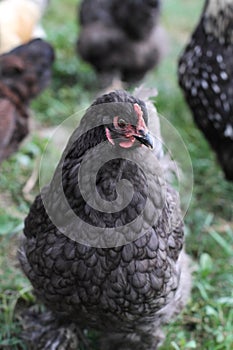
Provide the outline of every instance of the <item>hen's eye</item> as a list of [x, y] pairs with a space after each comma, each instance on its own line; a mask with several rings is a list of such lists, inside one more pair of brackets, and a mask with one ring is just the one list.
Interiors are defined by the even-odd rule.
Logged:
[[124, 128], [127, 124], [125, 120], [121, 119], [119, 119], [118, 124], [118, 125], [120, 128]]

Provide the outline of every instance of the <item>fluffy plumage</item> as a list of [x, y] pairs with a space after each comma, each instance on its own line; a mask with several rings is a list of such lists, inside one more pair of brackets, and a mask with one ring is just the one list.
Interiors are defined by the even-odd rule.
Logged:
[[39, 25], [39, 23], [45, 8], [47, 4], [48, 0], [2, 0], [0, 3], [0, 53], [4, 53], [9, 51], [18, 46], [28, 42], [34, 38], [41, 38], [45, 36], [43, 29]]
[[185, 96], [187, 102], [192, 111], [194, 119], [197, 125], [203, 133], [211, 146], [216, 153], [220, 164], [228, 180], [233, 180], [233, 62], [232, 58], [233, 54], [233, 0], [207, 0], [201, 18], [193, 34], [189, 43], [182, 54], [179, 61], [179, 82]]
[[[94, 329], [100, 333], [100, 348], [106, 350], [155, 350], [162, 342], [164, 336], [160, 327], [181, 311], [188, 299], [190, 290], [190, 275], [188, 259], [183, 248], [184, 238], [182, 217], [180, 212], [178, 194], [167, 184], [165, 188], [163, 204], [159, 193], [164, 182], [157, 177], [156, 164], [161, 156], [161, 146], [155, 146], [153, 162], [149, 156], [152, 139], [147, 129], [153, 118], [158, 119], [156, 112], [152, 105], [121, 90], [99, 97], [86, 112], [79, 126], [72, 135], [60, 162], [50, 183], [35, 200], [25, 221], [24, 238], [19, 257], [23, 270], [31, 282], [38, 297], [54, 314], [60, 325], [74, 323], [83, 334], [83, 329]], [[95, 161], [100, 162], [111, 150], [116, 156], [105, 162], [97, 174], [95, 185], [102, 201], [107, 201], [109, 205], [117, 199], [116, 187], [120, 180], [128, 180], [133, 186], [133, 195], [128, 205], [121, 210], [113, 212], [98, 211], [84, 200], [81, 190], [81, 180], [89, 186], [91, 173], [94, 171]], [[141, 224], [134, 225], [114, 242], [116, 235], [143, 212], [147, 215]], [[78, 181], [78, 174], [87, 155], [91, 171], [86, 173]], [[69, 204], [67, 211], [59, 186], [61, 180], [66, 200]], [[104, 141], [108, 148], [101, 152], [97, 149]], [[94, 244], [90, 246], [79, 241], [90, 239]], [[97, 235], [97, 228], [102, 228], [106, 236]], [[82, 220], [77, 222], [72, 219], [73, 212]], [[86, 224], [92, 225], [85, 232], [81, 232]], [[97, 126], [89, 128], [93, 119]], [[149, 212], [145, 208], [146, 203], [150, 203]], [[159, 138], [158, 120], [155, 124]], [[143, 171], [137, 164], [145, 165]], [[128, 160], [129, 155], [135, 161]], [[147, 226], [146, 232], [140, 232]], [[129, 243], [120, 245], [125, 240]], [[110, 236], [111, 244], [107, 246]], [[131, 140], [134, 133], [135, 141]]]
[[7, 53], [0, 56], [0, 162], [10, 156], [18, 148], [19, 144], [28, 133], [28, 120], [29, 116], [28, 105], [31, 99], [35, 98], [49, 83], [51, 75], [51, 68], [54, 58], [54, 52], [50, 44], [40, 39], [36, 39], [26, 44], [22, 45]]
[[79, 35], [77, 48], [78, 52], [83, 59], [91, 64], [99, 75], [101, 84], [105, 87], [111, 84], [114, 79], [120, 79], [126, 82], [133, 83], [141, 80], [147, 72], [155, 67], [159, 62], [165, 51], [166, 44], [166, 34], [159, 25], [160, 5], [160, 0], [129, 0], [120, 2], [115, 0], [83, 0], [80, 9], [80, 20], [81, 30]]

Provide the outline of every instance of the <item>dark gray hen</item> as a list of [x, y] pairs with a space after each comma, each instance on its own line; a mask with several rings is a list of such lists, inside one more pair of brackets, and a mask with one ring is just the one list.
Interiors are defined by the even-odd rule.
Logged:
[[192, 111], [196, 123], [205, 136], [211, 146], [216, 153], [220, 164], [225, 174], [226, 179], [233, 181], [233, 58], [233, 0], [207, 0], [200, 21], [195, 30], [189, 43], [182, 54], [179, 61], [179, 81], [180, 85], [183, 90], [186, 100]]
[[50, 44], [40, 39], [34, 39], [28, 43], [20, 46], [7, 53], [0, 56], [0, 162], [10, 156], [13, 152], [17, 150], [20, 143], [28, 133], [28, 125], [29, 113], [28, 108], [29, 102], [39, 94], [49, 83], [51, 76], [51, 68], [54, 58], [54, 51]]
[[[160, 166], [161, 149], [148, 130], [148, 126], [158, 122], [156, 111], [151, 104], [122, 91], [117, 91], [99, 97], [86, 112], [80, 124], [71, 137], [50, 183], [35, 200], [25, 221], [24, 238], [19, 257], [23, 269], [33, 286], [36, 295], [54, 314], [61, 325], [74, 323], [84, 338], [84, 329], [93, 329], [99, 332], [99, 349], [110, 350], [155, 350], [163, 341], [162, 325], [171, 321], [172, 317], [180, 312], [188, 299], [190, 290], [190, 278], [189, 263], [183, 247], [184, 241], [183, 224], [179, 204], [178, 194], [163, 179], [163, 171]], [[154, 152], [147, 149], [155, 147]], [[155, 132], [159, 138], [159, 129]]]
[[80, 13], [80, 21], [81, 29], [78, 40], [77, 47], [78, 52], [83, 59], [91, 64], [99, 75], [101, 84], [105, 87], [111, 84], [114, 79], [119, 79], [125, 82], [131, 83], [135, 83], [141, 80], [147, 72], [155, 67], [159, 62], [164, 53], [166, 45], [166, 35], [162, 28], [158, 25], [160, 12], [160, 0], [129, 0], [120, 2], [115, 0], [83, 0], [81, 4]]

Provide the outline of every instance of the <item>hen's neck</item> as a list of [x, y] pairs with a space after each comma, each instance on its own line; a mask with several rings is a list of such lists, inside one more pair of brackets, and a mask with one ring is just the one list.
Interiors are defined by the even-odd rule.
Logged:
[[221, 44], [233, 44], [233, 0], [207, 0], [205, 6], [203, 17], [203, 24], [206, 34], [212, 35], [219, 40]]

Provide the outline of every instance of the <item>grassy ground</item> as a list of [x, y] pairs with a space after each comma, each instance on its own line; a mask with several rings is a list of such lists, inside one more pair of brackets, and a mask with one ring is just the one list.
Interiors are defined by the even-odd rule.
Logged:
[[[192, 298], [184, 313], [172, 324], [167, 327], [167, 336], [163, 349], [233, 350], [233, 203], [233, 186], [225, 181], [212, 153], [202, 135], [193, 124], [191, 116], [177, 84], [176, 72], [177, 58], [199, 16], [203, 4], [202, 0], [164, 0], [163, 22], [170, 36], [170, 52], [157, 71], [147, 76], [146, 85], [157, 87], [159, 92], [156, 102], [159, 112], [170, 120], [184, 139], [192, 159], [194, 174], [194, 186], [191, 204], [186, 217], [187, 249], [193, 259], [195, 267]], [[48, 35], [48, 40], [55, 46], [57, 59], [54, 68], [53, 81], [50, 87], [32, 104], [34, 129], [17, 154], [3, 164], [1, 171], [0, 186], [0, 274], [1, 278], [0, 289], [0, 349], [25, 349], [24, 344], [19, 340], [20, 326], [18, 320], [14, 318], [14, 310], [21, 303], [32, 304], [33, 300], [29, 283], [20, 272], [15, 257], [18, 236], [23, 226], [23, 219], [27, 213], [31, 202], [38, 190], [38, 181], [30, 191], [31, 175], [36, 175], [40, 158], [46, 143], [46, 137], [41, 136], [43, 130], [59, 124], [76, 111], [88, 106], [96, 91], [96, 79], [91, 68], [76, 57], [74, 48], [78, 32], [75, 17], [77, 0], [52, 0], [50, 8], [43, 21]]]

